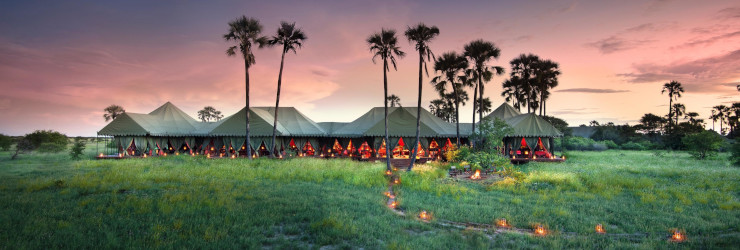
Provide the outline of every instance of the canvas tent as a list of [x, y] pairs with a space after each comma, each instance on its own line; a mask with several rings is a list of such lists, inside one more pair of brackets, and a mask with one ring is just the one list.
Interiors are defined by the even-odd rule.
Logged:
[[551, 152], [554, 141], [553, 137], [561, 137], [564, 135], [548, 122], [542, 118], [533, 113], [523, 114], [505, 120], [515, 131], [511, 134], [506, 136], [504, 143], [507, 149], [505, 151], [509, 156], [513, 150], [514, 151], [520, 148], [523, 144], [521, 139], [524, 139], [531, 150], [537, 145], [540, 138], [545, 138], [548, 140], [542, 140], [544, 148]]

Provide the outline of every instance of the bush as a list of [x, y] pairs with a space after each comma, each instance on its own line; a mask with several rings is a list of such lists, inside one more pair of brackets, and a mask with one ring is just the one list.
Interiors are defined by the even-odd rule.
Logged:
[[460, 160], [460, 159], [458, 156], [460, 152], [454, 144], [453, 143], [444, 154], [445, 159], [449, 162], [456, 162]]
[[85, 142], [83, 139], [83, 138], [78, 136], [78, 137], [75, 138], [75, 141], [73, 146], [70, 151], [70, 155], [72, 158], [73, 159], [79, 159], [82, 154], [83, 154], [85, 147]]
[[[43, 143], [51, 143], [60, 145], [60, 147], [65, 147], [69, 143], [68, 139], [65, 135], [55, 131], [49, 130], [37, 130], [32, 133], [28, 134], [24, 136], [26, 140], [28, 140], [34, 148], [40, 148]], [[45, 146], [48, 147], [54, 147], [52, 146]]]
[[40, 144], [40, 146], [35, 148], [37, 151], [43, 153], [57, 153], [65, 150], [66, 149], [66, 145], [64, 145], [56, 143], [49, 142], [45, 142]]
[[609, 149], [620, 149], [620, 146], [613, 141], [609, 140], [605, 140], [603, 141], [599, 142], [603, 144]]
[[497, 169], [506, 169], [511, 167], [511, 160], [495, 151], [493, 152], [479, 151], [477, 152], [473, 152], [469, 154], [464, 158], [460, 158], [469, 163], [473, 169], [486, 169], [490, 168]]
[[736, 142], [732, 144], [731, 151], [730, 161], [736, 166], [740, 166], [740, 142]]
[[691, 134], [686, 136], [682, 138], [682, 142], [690, 152], [693, 157], [699, 159], [704, 159], [707, 157], [712, 156], [717, 154], [717, 152], [724, 143], [723, 137], [713, 131], [706, 130], [699, 133]]
[[0, 150], [7, 151], [9, 150], [12, 143], [12, 138], [3, 134], [0, 134]]
[[647, 148], [642, 144], [630, 141], [621, 145], [621, 148], [625, 150], [638, 150], [636, 151], [646, 150]]
[[594, 148], [595, 141], [589, 138], [580, 137], [576, 136], [571, 136], [573, 137], [567, 137], [566, 136], [564, 145], [567, 150], [593, 150]]
[[603, 151], [608, 149], [608, 147], [605, 143], [601, 142], [597, 142], [592, 145], [592, 149], [595, 151]]

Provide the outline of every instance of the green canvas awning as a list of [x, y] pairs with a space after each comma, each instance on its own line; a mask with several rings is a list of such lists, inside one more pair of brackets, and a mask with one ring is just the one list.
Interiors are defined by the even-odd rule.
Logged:
[[542, 118], [532, 113], [524, 114], [507, 119], [504, 121], [508, 124], [514, 129], [514, 133], [506, 136], [510, 137], [560, 137], [564, 135], [548, 122]]

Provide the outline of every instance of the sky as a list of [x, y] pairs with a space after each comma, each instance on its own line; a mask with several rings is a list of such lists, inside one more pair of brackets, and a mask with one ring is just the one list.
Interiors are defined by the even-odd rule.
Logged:
[[[636, 124], [644, 113], [668, 114], [668, 96], [661, 93], [662, 84], [674, 80], [681, 82], [686, 90], [677, 102], [685, 104], [687, 112], [698, 112], [711, 129], [711, 106], [740, 101], [736, 85], [740, 84], [740, 4], [736, 1], [682, 1], [676, 0], [636, 1], [377, 1], [5, 1], [0, 9], [0, 134], [22, 135], [38, 129], [51, 129], [73, 136], [93, 136], [104, 126], [103, 109], [114, 103], [133, 113], [148, 113], [169, 100], [192, 116], [205, 106], [212, 106], [229, 116], [245, 106], [244, 67], [242, 58], [226, 56], [225, 51], [231, 44], [223, 40], [229, 22], [243, 15], [261, 20], [264, 35], [274, 35], [281, 21], [295, 22], [308, 36], [301, 50], [286, 55], [280, 106], [293, 106], [317, 122], [331, 121], [350, 122], [374, 107], [383, 106], [382, 63], [375, 65], [365, 39], [382, 28], [395, 29], [401, 36], [406, 28], [421, 22], [439, 27], [440, 35], [429, 44], [436, 55], [451, 51], [462, 52], [463, 45], [478, 38], [493, 42], [501, 49], [501, 56], [487, 64], [507, 68], [507, 75], [496, 77], [486, 85], [485, 96], [491, 98], [494, 108], [503, 103], [501, 83], [508, 78], [509, 61], [522, 53], [531, 53], [559, 63], [562, 74], [547, 104], [548, 114], [564, 119], [573, 127], [592, 121]], [[250, 68], [251, 106], [274, 106], [281, 51], [277, 48], [265, 48], [255, 51], [256, 63]], [[399, 38], [400, 48], [408, 54], [399, 60], [398, 70], [388, 73], [389, 94], [400, 96], [402, 106], [416, 106], [418, 75], [418, 54], [404, 36]], [[427, 109], [431, 100], [438, 97], [428, 82], [435, 72], [430, 71], [430, 77], [425, 77], [422, 105]], [[472, 122], [472, 104], [461, 107], [461, 122]]]

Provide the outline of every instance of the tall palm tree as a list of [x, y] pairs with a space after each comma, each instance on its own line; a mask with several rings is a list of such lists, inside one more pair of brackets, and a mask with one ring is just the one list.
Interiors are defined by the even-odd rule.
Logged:
[[387, 72], [390, 71], [388, 61], [390, 61], [394, 68], [394, 70], [397, 70], [396, 63], [396, 57], [401, 58], [406, 54], [397, 46], [397, 39], [395, 30], [389, 29], [390, 30], [382, 29], [380, 33], [376, 33], [367, 38], [367, 42], [370, 47], [370, 52], [373, 53], [373, 63], [377, 57], [380, 57], [383, 61], [384, 105], [385, 140], [386, 144], [386, 160], [387, 170], [391, 170], [390, 159], [391, 152], [388, 134], [388, 123], [387, 119], [388, 113], [388, 103], [387, 99], [388, 95], [387, 76]]
[[249, 124], [250, 118], [249, 111], [250, 107], [249, 102], [250, 85], [249, 72], [249, 68], [256, 63], [254, 54], [253, 53], [253, 45], [257, 45], [261, 48], [266, 44], [267, 38], [261, 35], [262, 27], [258, 20], [244, 16], [242, 16], [228, 23], [229, 27], [228, 33], [224, 35], [224, 40], [236, 42], [237, 45], [231, 46], [226, 51], [227, 56], [235, 56], [238, 50], [243, 57], [245, 65], [246, 109], [246, 152], [248, 159], [252, 160], [250, 134], [250, 128]]
[[[485, 84], [491, 81], [494, 75], [502, 76], [505, 72], [504, 68], [499, 66], [489, 66], [484, 69], [481, 76], [483, 79], [482, 84], [479, 84], [478, 88], [479, 90], [479, 102], [477, 102], [477, 105], [481, 105], [480, 99], [483, 99], [484, 94], [485, 90]], [[490, 107], [488, 111], [485, 109], [480, 109], [479, 107], [478, 111], [479, 117], [478, 121], [482, 121], [483, 113], [490, 112]], [[478, 77], [477, 75], [474, 75], [474, 79]], [[490, 106], [490, 100], [487, 100]]]
[[540, 94], [539, 100], [540, 116], [546, 115], [546, 101], [549, 97], [550, 93], [549, 90], [558, 86], [558, 81], [557, 77], [562, 73], [559, 70], [559, 66], [557, 63], [550, 60], [539, 60], [536, 64], [535, 69], [536, 79], [535, 83], [536, 91]]
[[511, 68], [510, 77], [511, 77], [510, 81], [504, 83], [504, 91], [503, 96], [507, 91], [507, 84], [515, 86], [517, 101], [518, 106], [527, 106], [527, 112], [532, 113], [539, 106], [538, 95], [534, 82], [535, 82], [536, 72], [535, 72], [537, 64], [540, 60], [538, 56], [531, 54], [522, 54], [510, 61]]
[[682, 116], [686, 113], [686, 109], [684, 104], [678, 103], [674, 104], [673, 105], [673, 112], [675, 115], [675, 124], [678, 124], [678, 120], [680, 116]]
[[433, 53], [429, 47], [428, 43], [439, 35], [439, 29], [435, 26], [429, 27], [422, 23], [420, 23], [413, 27], [408, 27], [404, 34], [410, 43], [415, 43], [415, 48], [419, 53], [419, 69], [418, 74], [419, 78], [418, 85], [417, 114], [416, 139], [412, 151], [411, 158], [411, 162], [407, 170], [407, 171], [411, 171], [415, 162], [416, 156], [418, 151], [418, 147], [420, 139], [420, 120], [423, 79], [422, 69], [423, 67], [428, 77], [427, 61], [435, 59]]
[[468, 62], [463, 56], [459, 55], [455, 52], [447, 52], [435, 61], [434, 70], [439, 72], [443, 75], [434, 77], [432, 83], [436, 89], [442, 96], [447, 88], [448, 82], [452, 89], [452, 93], [454, 98], [455, 113], [456, 131], [456, 145], [460, 146], [459, 117], [459, 107], [462, 88], [463, 83], [456, 81], [459, 73], [468, 67]]
[[282, 46], [282, 50], [281, 61], [277, 86], [277, 92], [276, 103], [274, 113], [273, 131], [270, 154], [274, 158], [273, 152], [277, 150], [275, 144], [276, 138], [276, 129], [280, 96], [281, 88], [282, 76], [285, 54], [290, 51], [297, 53], [296, 49], [302, 47], [302, 43], [308, 38], [301, 29], [295, 27], [295, 23], [289, 23], [283, 21], [277, 31], [277, 34], [267, 41], [268, 46]]
[[105, 114], [103, 116], [106, 122], [110, 120], [114, 120], [121, 114], [125, 113], [124, 107], [117, 105], [114, 104], [109, 106], [104, 109]]
[[400, 102], [400, 98], [394, 94], [392, 94], [386, 98], [389, 103], [391, 108], [392, 107], [397, 107], [395, 106], [401, 107]]
[[505, 80], [502, 84], [503, 92], [502, 90], [501, 96], [504, 97], [506, 102], [511, 101], [513, 107], [520, 111], [524, 101], [525, 101], [525, 91], [523, 88], [523, 82], [518, 76], [513, 76], [509, 79]]
[[[474, 74], [473, 78], [478, 81], [474, 83], [473, 108], [472, 130], [475, 134], [475, 114], [479, 97], [478, 92], [483, 83], [484, 77], [484, 69], [486, 69], [486, 62], [492, 59], [497, 59], [500, 55], [500, 49], [491, 42], [478, 39], [464, 45], [463, 54], [473, 65]], [[483, 117], [481, 112], [479, 116]]]
[[669, 115], [668, 113], [669, 124], [672, 117], [672, 113], [673, 107], [672, 102], [674, 99], [677, 100], [681, 97], [681, 93], [685, 92], [684, 91], [684, 90], [680, 83], [676, 81], [672, 81], [664, 84], [661, 93], [663, 93], [668, 92], [669, 98]]
[[724, 120], [727, 115], [729, 109], [727, 106], [723, 105], [718, 105], [713, 107], [714, 111], [716, 110], [716, 119], [720, 120], [720, 134], [724, 133], [723, 132], [723, 126]]
[[711, 110], [712, 113], [709, 118], [710, 119], [712, 120], [712, 130], [715, 130], [716, 132], [715, 127], [715, 123], [719, 118], [717, 114], [716, 115], [716, 110], [714, 109]]

